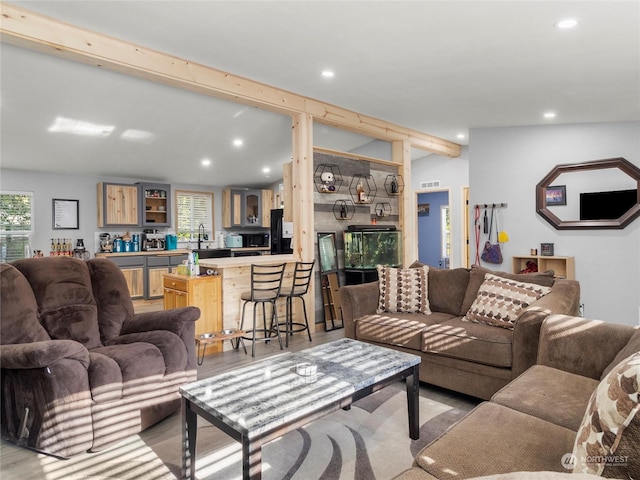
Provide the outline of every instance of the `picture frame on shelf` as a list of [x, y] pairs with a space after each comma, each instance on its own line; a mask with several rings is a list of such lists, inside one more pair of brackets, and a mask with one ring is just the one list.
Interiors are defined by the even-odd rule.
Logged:
[[552, 243], [541, 243], [540, 254], [542, 256], [554, 256], [554, 244]]

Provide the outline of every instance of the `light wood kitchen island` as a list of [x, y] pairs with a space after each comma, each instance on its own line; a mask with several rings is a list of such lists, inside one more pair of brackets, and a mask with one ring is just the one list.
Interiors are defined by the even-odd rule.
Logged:
[[[235, 329], [240, 328], [242, 305], [241, 294], [251, 290], [251, 264], [268, 265], [286, 263], [285, 272], [283, 282], [283, 287], [290, 286], [297, 259], [293, 254], [285, 254], [281, 255], [269, 255], [223, 258], [201, 259], [199, 263], [201, 272], [212, 270], [222, 277], [223, 319], [223, 329]], [[251, 328], [253, 304], [248, 304], [245, 318], [244, 329]], [[279, 323], [285, 323], [285, 303], [284, 299], [278, 302], [278, 315]], [[314, 326], [313, 309], [307, 308], [310, 330], [314, 333]], [[305, 321], [302, 319], [298, 320], [300, 313], [299, 302], [294, 302], [294, 321]], [[259, 317], [262, 318], [262, 309], [258, 308]], [[261, 319], [257, 325], [263, 324]], [[225, 349], [230, 348], [229, 345], [225, 345]], [[312, 296], [311, 289], [308, 296]]]

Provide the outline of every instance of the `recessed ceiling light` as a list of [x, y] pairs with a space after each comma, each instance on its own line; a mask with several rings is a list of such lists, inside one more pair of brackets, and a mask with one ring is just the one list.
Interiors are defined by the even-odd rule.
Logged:
[[577, 19], [573, 18], [569, 18], [558, 21], [555, 25], [555, 27], [561, 29], [569, 29], [573, 28], [577, 26], [579, 22]]
[[202, 160], [201, 163], [204, 166], [210, 166], [211, 164], [211, 160], [207, 158], [206, 158]]
[[463, 139], [467, 136], [463, 133], [458, 133], [457, 136], [458, 139]]
[[124, 140], [144, 143], [148, 144], [152, 143], [154, 138], [154, 134], [150, 132], [141, 130], [129, 129], [120, 134], [120, 138]]
[[547, 119], [551, 119], [556, 117], [556, 113], [554, 112], [545, 112], [543, 116]]
[[243, 145], [243, 141], [244, 140], [237, 138], [233, 140], [233, 145], [237, 147], [238, 147]]
[[326, 78], [330, 78], [334, 77], [334, 72], [330, 70], [326, 70], [322, 71], [322, 76]]
[[55, 121], [48, 129], [49, 132], [56, 133], [66, 133], [78, 135], [100, 137], [107, 137], [115, 130], [115, 126], [100, 125], [74, 119], [63, 117], [56, 117]]
[[262, 170], [265, 174], [270, 172], [272, 170], [268, 167], [264, 167]]

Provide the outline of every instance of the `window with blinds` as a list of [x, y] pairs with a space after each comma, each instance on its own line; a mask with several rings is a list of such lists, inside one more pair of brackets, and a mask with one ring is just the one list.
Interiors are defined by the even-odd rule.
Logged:
[[186, 241], [197, 238], [199, 226], [204, 224], [204, 231], [208, 239], [213, 239], [213, 193], [209, 192], [200, 192], [176, 191], [176, 201], [177, 219], [176, 224], [178, 241]]
[[33, 232], [33, 192], [0, 191], [0, 261], [7, 262], [23, 258], [28, 254]]

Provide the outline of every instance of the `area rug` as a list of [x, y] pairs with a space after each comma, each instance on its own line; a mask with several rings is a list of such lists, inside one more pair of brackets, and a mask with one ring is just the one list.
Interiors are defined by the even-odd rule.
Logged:
[[[411, 465], [418, 451], [465, 415], [474, 405], [474, 401], [447, 397], [441, 393], [437, 395], [422, 386], [420, 393], [420, 440], [409, 439], [405, 383], [398, 382], [353, 404], [351, 410], [340, 410], [265, 445], [262, 450], [263, 480], [383, 480], [392, 478]], [[181, 477], [181, 445], [180, 414], [178, 413], [139, 435], [135, 436], [111, 449], [95, 454], [83, 454], [68, 460], [60, 460], [37, 454], [40, 474], [30, 478], [89, 480], [121, 479], [126, 480], [173, 480]], [[206, 422], [199, 419], [197, 438], [196, 477], [200, 480], [233, 480], [242, 478], [240, 444]], [[3, 467], [3, 480], [11, 478], [9, 471]]]

